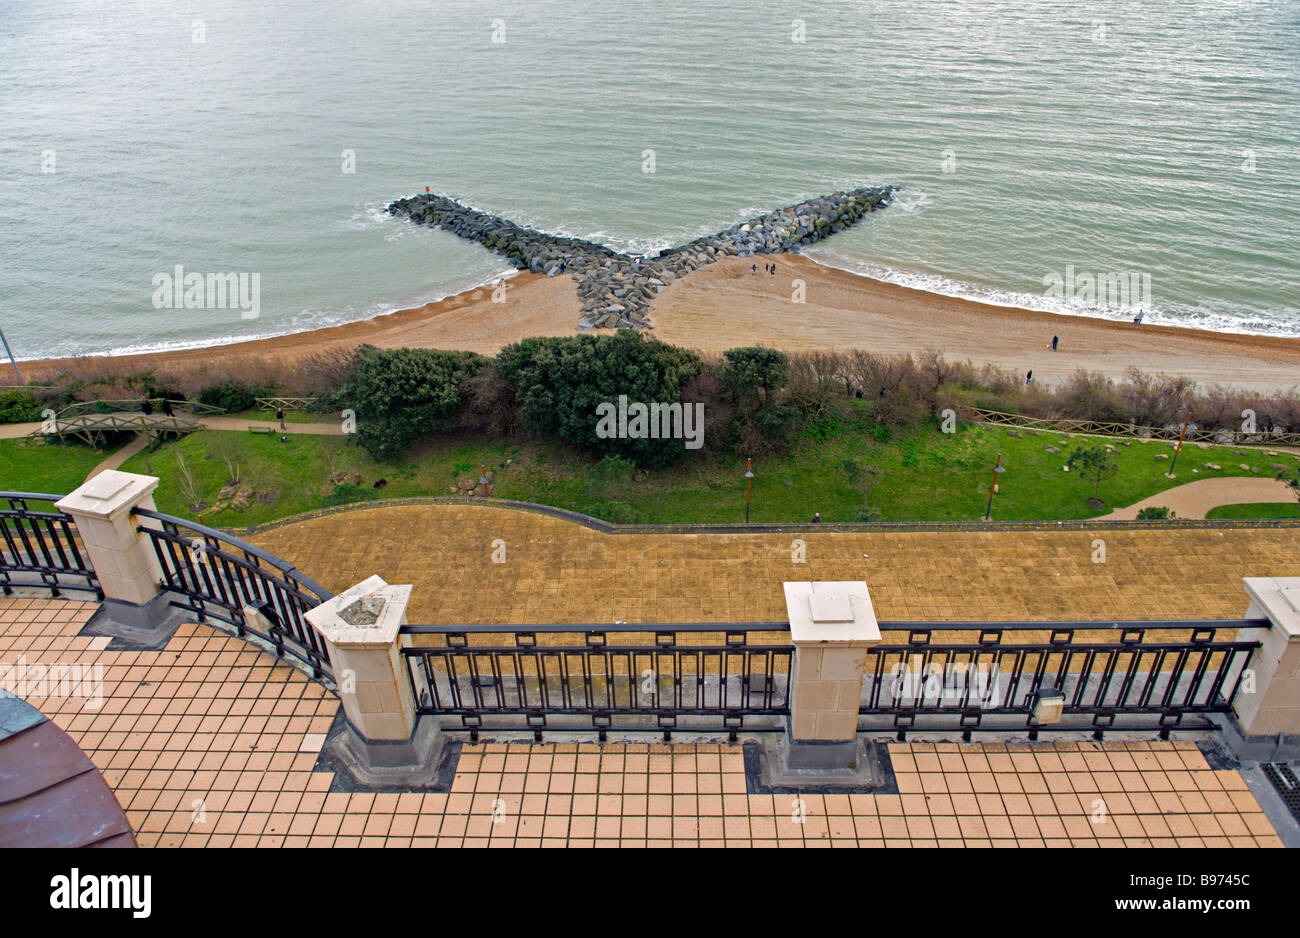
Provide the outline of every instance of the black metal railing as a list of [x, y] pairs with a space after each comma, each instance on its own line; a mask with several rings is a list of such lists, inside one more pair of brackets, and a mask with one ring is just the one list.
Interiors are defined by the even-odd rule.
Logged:
[[[880, 622], [883, 641], [867, 649], [858, 731], [896, 733], [901, 740], [910, 732], [960, 732], [968, 741], [976, 731], [1027, 732], [1032, 740], [1042, 731], [1089, 731], [1099, 740], [1107, 730], [1169, 732], [1217, 728], [1204, 715], [1230, 711], [1258, 642], [1237, 637], [1239, 630], [1269, 628], [1267, 619], [1118, 622]], [[404, 626], [402, 650], [420, 713], [441, 717], [444, 729], [480, 732], [529, 730], [540, 740], [543, 730], [611, 732], [724, 732], [734, 739], [740, 732], [779, 731], [789, 715], [793, 653], [783, 622], [733, 624]], [[1058, 697], [1061, 717], [1052, 723], [1036, 707]]]
[[52, 504], [64, 496], [59, 495], [5, 491], [0, 493], [0, 589], [6, 596], [12, 594], [14, 587], [36, 587], [50, 590], [52, 596], [59, 596], [63, 590], [92, 592], [102, 601], [103, 595], [96, 574], [76, 535], [76, 528], [72, 518], [54, 508]]
[[[963, 623], [879, 623], [886, 641], [868, 649], [859, 731], [896, 730], [900, 741], [910, 731], [960, 731], [967, 741], [973, 732], [1027, 729], [1032, 739], [1041, 731], [1090, 730], [1099, 740], [1107, 729], [1157, 731], [1165, 739], [1173, 729], [1213, 729], [1206, 719], [1184, 724], [1186, 716], [1229, 712], [1242, 683], [1248, 660], [1261, 643], [1235, 637], [1240, 630], [1269, 628], [1267, 619], [1190, 621]], [[1061, 712], [1060, 722], [1040, 723], [1035, 714], [1036, 704], [1059, 696]], [[936, 633], [955, 633], [956, 639], [936, 640]]]
[[785, 623], [698, 624], [638, 625], [404, 626], [402, 648], [420, 714], [459, 718], [458, 723], [443, 723], [444, 730], [467, 730], [475, 740], [482, 731], [530, 731], [540, 740], [543, 730], [597, 732], [602, 741], [608, 732], [659, 732], [668, 740], [674, 730], [729, 734], [779, 730], [790, 711], [788, 692], [793, 645], [758, 641], [760, 633], [785, 630]]
[[324, 641], [302, 615], [333, 595], [296, 570], [293, 565], [245, 542], [208, 527], [154, 511], [136, 508], [132, 515], [145, 521], [139, 526], [148, 536], [164, 575], [161, 587], [176, 596], [170, 604], [196, 613], [201, 620], [214, 619], [232, 626], [239, 637], [252, 637], [268, 645], [277, 656], [293, 658], [310, 668], [315, 678], [333, 680]]

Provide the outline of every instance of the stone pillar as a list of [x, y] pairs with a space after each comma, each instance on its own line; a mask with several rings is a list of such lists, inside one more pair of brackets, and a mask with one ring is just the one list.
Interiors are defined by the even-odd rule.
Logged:
[[346, 729], [328, 744], [355, 780], [363, 786], [416, 785], [432, 780], [440, 750], [440, 735], [435, 718], [418, 716], [407, 663], [399, 650], [405, 638], [401, 635], [412, 586], [388, 584], [378, 576], [373, 576], [304, 614], [306, 619], [324, 639], [343, 706]]
[[1254, 652], [1247, 667], [1253, 671], [1254, 692], [1239, 691], [1234, 702], [1234, 714], [1241, 730], [1248, 740], [1252, 737], [1300, 736], [1300, 577], [1260, 578], [1247, 577], [1242, 579], [1250, 602], [1246, 618], [1267, 618], [1272, 626], [1268, 629], [1250, 630], [1241, 637], [1260, 641], [1263, 645]]
[[106, 469], [54, 504], [74, 519], [81, 540], [106, 598], [88, 625], [90, 631], [126, 639], [135, 644], [154, 645], [170, 637], [175, 612], [161, 589], [163, 573], [150, 538], [139, 529], [154, 523], [131, 515], [134, 508], [156, 510], [152, 494], [159, 482], [159, 478]]
[[858, 760], [857, 725], [866, 649], [882, 639], [866, 583], [861, 581], [842, 582], [785, 582], [784, 587], [791, 634], [795, 649], [790, 692], [792, 713], [782, 759], [786, 769], [831, 771], [846, 770]]

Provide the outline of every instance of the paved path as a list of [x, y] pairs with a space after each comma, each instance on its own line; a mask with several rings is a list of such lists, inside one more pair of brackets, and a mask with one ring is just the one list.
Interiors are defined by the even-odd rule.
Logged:
[[[270, 429], [278, 433], [326, 435], [343, 435], [341, 423], [337, 422], [323, 423], [286, 423], [284, 431], [280, 431], [278, 425], [273, 418], [265, 421], [252, 420], [241, 418], [204, 416], [198, 420], [207, 429], [234, 431], [247, 431], [249, 427], [262, 427]], [[41, 422], [0, 425], [0, 439], [12, 439], [25, 437], [41, 428]]]
[[277, 422], [272, 418], [265, 421], [251, 420], [244, 418], [220, 417], [204, 417], [199, 421], [208, 429], [232, 431], [242, 430], [247, 431], [249, 427], [262, 427], [269, 428], [278, 433], [326, 435], [343, 435], [341, 422], [317, 423], [300, 423], [286, 422], [284, 430], [280, 430]]
[[[1300, 576], [1300, 528], [1214, 529], [1059, 530], [1047, 523], [1042, 530], [933, 532], [866, 531], [846, 533], [604, 534], [563, 519], [492, 505], [424, 505], [356, 509], [270, 529], [247, 539], [287, 560], [328, 589], [337, 593], [376, 573], [392, 583], [415, 584], [408, 616], [411, 623], [533, 623], [779, 621], [787, 615], [781, 582], [788, 580], [867, 580], [878, 617], [899, 620], [1083, 620], [1241, 617], [1249, 603], [1241, 583], [1242, 576]], [[1107, 562], [1093, 562], [1096, 537], [1107, 540]], [[505, 563], [493, 563], [494, 542], [505, 541]]]
[[151, 440], [148, 435], [139, 432], [131, 442], [110, 455], [89, 472], [84, 481], [88, 481], [103, 471], [119, 468], [127, 459], [143, 450], [150, 444]]
[[1180, 519], [1205, 519], [1209, 510], [1218, 506], [1248, 503], [1287, 503], [1296, 501], [1296, 494], [1284, 483], [1272, 478], [1248, 477], [1223, 477], [1202, 479], [1169, 489], [1129, 506], [1092, 520], [1133, 520], [1142, 508], [1159, 506], [1171, 508]]

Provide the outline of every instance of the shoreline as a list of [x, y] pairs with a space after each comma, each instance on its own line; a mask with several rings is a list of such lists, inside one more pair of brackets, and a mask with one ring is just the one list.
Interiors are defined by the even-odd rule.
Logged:
[[[1052, 383], [1082, 368], [1119, 379], [1130, 366], [1248, 390], [1285, 390], [1300, 384], [1300, 338], [1211, 332], [1183, 326], [1128, 323], [1094, 317], [1003, 306], [944, 295], [882, 281], [793, 253], [723, 259], [669, 284], [650, 304], [651, 336], [710, 355], [738, 345], [759, 344], [791, 352], [864, 348], [887, 354], [918, 354], [937, 348], [949, 359], [994, 364], [1023, 374], [1032, 367], [1036, 378]], [[504, 346], [528, 337], [613, 332], [609, 329], [577, 329], [582, 304], [574, 279], [522, 271], [506, 278], [505, 302], [493, 302], [494, 284], [482, 285], [426, 304], [334, 326], [259, 339], [154, 352], [34, 360], [20, 363], [29, 380], [94, 363], [119, 368], [218, 366], [225, 360], [260, 356], [290, 363], [317, 352], [366, 344], [465, 350], [491, 355]], [[804, 303], [793, 302], [793, 282], [803, 281]], [[763, 263], [776, 263], [778, 275], [764, 274]], [[1052, 335], [1061, 336], [1060, 350], [1049, 351]]]

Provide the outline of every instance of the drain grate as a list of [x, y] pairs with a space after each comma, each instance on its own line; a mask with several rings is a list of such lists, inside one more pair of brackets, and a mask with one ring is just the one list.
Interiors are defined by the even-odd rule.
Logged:
[[1300, 782], [1289, 765], [1280, 763], [1266, 763], [1261, 766], [1263, 773], [1273, 786], [1294, 818], [1300, 823]]

